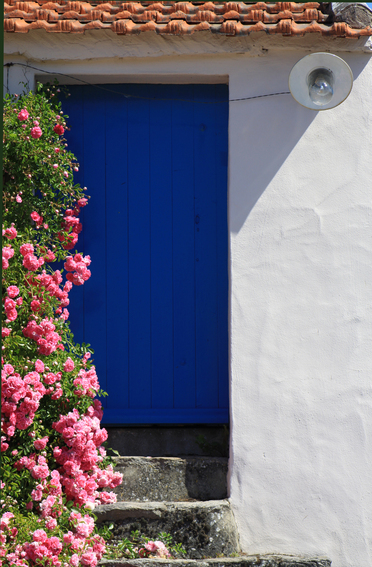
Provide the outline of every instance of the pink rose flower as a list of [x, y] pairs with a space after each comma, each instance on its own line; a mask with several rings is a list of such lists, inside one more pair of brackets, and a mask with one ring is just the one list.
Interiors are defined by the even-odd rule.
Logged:
[[46, 528], [52, 530], [56, 528], [57, 527], [57, 523], [56, 519], [52, 518], [51, 518], [47, 520], [45, 524]]
[[42, 135], [42, 131], [40, 127], [38, 126], [36, 126], [31, 129], [30, 133], [33, 138], [36, 139], [40, 138]]
[[10, 310], [15, 308], [16, 304], [15, 304], [14, 300], [8, 297], [6, 297], [4, 301], [4, 306], [6, 311]]
[[58, 377], [54, 374], [50, 372], [51, 373], [48, 373], [44, 379], [44, 383], [48, 385], [52, 385], [53, 384], [57, 381]]
[[33, 211], [30, 216], [31, 216], [32, 220], [33, 220], [37, 223], [36, 224], [38, 227], [41, 226], [41, 225], [43, 221], [43, 217], [40, 215], [35, 211]]
[[64, 264], [64, 268], [68, 271], [74, 271], [76, 268], [76, 264], [72, 256], [69, 256]]
[[39, 261], [35, 255], [31, 254], [26, 254], [24, 257], [23, 262], [23, 266], [27, 269], [31, 271], [34, 271], [38, 269], [39, 265]]
[[60, 136], [61, 135], [63, 135], [64, 131], [64, 127], [60, 124], [56, 124], [53, 129], [56, 134]]
[[19, 112], [18, 117], [18, 119], [22, 121], [27, 120], [29, 116], [29, 114], [26, 108], [24, 108]]
[[11, 246], [5, 246], [2, 250], [2, 257], [6, 259], [10, 259], [11, 258], [14, 256], [14, 251]]
[[8, 311], [6, 313], [8, 321], [14, 321], [16, 320], [18, 315], [16, 309], [12, 309]]
[[16, 286], [12, 285], [7, 288], [7, 293], [10, 298], [12, 298], [16, 297], [19, 293], [19, 288]]
[[16, 197], [16, 202], [18, 203], [22, 203], [22, 199], [18, 193]]
[[147, 542], [149, 543], [145, 544], [145, 548], [150, 552], [155, 552], [158, 548], [154, 541], [149, 541]]
[[39, 310], [41, 305], [39, 301], [37, 300], [33, 300], [30, 305], [33, 312], [35, 312]]
[[40, 529], [41, 530], [36, 530], [33, 534], [33, 540], [41, 543], [45, 543], [47, 539], [47, 535], [45, 531]]
[[37, 359], [35, 363], [35, 368], [36, 372], [43, 373], [45, 369], [45, 365], [44, 364], [41, 360]]
[[52, 400], [56, 400], [60, 398], [63, 394], [63, 390], [61, 388], [57, 388], [55, 392], [51, 397]]
[[6, 375], [10, 375], [14, 373], [14, 369], [12, 365], [10, 364], [5, 364], [3, 367], [3, 371], [4, 371]]
[[31, 474], [33, 478], [43, 480], [47, 478], [49, 474], [49, 469], [47, 465], [35, 465], [31, 470]]
[[9, 512], [5, 512], [0, 519], [0, 529], [5, 530], [7, 527], [11, 519], [12, 519], [15, 517], [13, 513]]
[[78, 240], [78, 234], [72, 233], [69, 234], [65, 237], [63, 234], [59, 233], [57, 235], [59, 240], [63, 243], [62, 247], [67, 250], [71, 250], [74, 247]]
[[47, 435], [46, 437], [39, 439], [34, 440], [34, 443], [33, 443], [36, 450], [44, 450], [49, 440], [49, 438]]
[[14, 250], [9, 246], [7, 246], [2, 249], [2, 256], [3, 260], [7, 260], [13, 257], [14, 253]]
[[34, 252], [34, 248], [32, 244], [28, 243], [24, 244], [20, 247], [20, 253], [24, 256], [28, 254], [32, 254]]
[[47, 262], [51, 262], [55, 261], [56, 257], [54, 253], [54, 252], [49, 249], [48, 249], [44, 256], [43, 256], [45, 261]]
[[9, 239], [15, 239], [17, 235], [17, 231], [13, 226], [11, 227], [6, 229], [4, 235], [5, 236]]
[[70, 357], [68, 357], [63, 367], [65, 372], [71, 372], [75, 367], [74, 363]]
[[80, 560], [82, 564], [83, 565], [87, 567], [95, 567], [97, 564], [97, 557], [95, 553], [93, 552], [86, 552], [81, 555], [81, 556]]

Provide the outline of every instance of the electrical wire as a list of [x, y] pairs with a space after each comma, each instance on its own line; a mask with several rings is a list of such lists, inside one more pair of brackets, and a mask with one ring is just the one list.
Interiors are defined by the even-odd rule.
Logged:
[[[191, 102], [197, 104], [221, 104], [227, 102], [238, 102], [255, 99], [274, 96], [292, 94], [288, 91], [280, 92], [257, 95], [248, 97], [244, 97], [236, 99], [230, 99], [215, 101], [199, 101], [191, 99], [154, 98], [125, 94], [102, 86], [98, 84], [91, 83], [82, 79], [63, 73], [44, 70], [28, 64], [18, 63], [6, 63], [3, 67], [8, 67], [7, 80], [9, 80], [9, 67], [17, 65], [39, 71], [43, 73], [54, 75], [59, 75], [82, 83], [107, 92], [113, 93], [128, 99], [128, 98], [144, 100], [149, 100], [170, 102], [174, 101], [183, 102]], [[9, 93], [8, 83], [6, 89]]]

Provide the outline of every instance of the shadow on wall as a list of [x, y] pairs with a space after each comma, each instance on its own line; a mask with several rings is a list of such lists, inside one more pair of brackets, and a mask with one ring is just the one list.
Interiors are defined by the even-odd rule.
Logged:
[[[311, 123], [316, 119], [319, 113], [303, 107], [293, 99], [290, 93], [276, 96], [231, 102], [230, 109], [229, 143], [230, 151], [229, 178], [230, 196], [229, 200], [230, 218], [230, 230], [234, 233], [238, 233], [258, 200], [276, 175], [298, 143], [304, 136]], [[340, 55], [349, 64], [352, 70], [355, 84], [360, 74], [370, 59], [370, 55], [345, 53]], [[319, 154], [320, 159], [326, 159], [327, 148], [325, 139], [320, 139]], [[337, 112], [336, 108], [324, 112]], [[292, 68], [288, 67], [288, 76]], [[296, 166], [301, 169], [301, 162]], [[267, 87], [263, 87], [264, 93]]]

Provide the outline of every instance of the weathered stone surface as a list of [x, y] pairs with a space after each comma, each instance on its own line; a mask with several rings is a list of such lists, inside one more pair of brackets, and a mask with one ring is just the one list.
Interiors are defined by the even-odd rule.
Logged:
[[113, 536], [117, 541], [129, 536], [133, 530], [138, 530], [149, 538], [156, 538], [160, 532], [166, 532], [172, 534], [175, 542], [184, 544], [190, 558], [199, 559], [206, 556], [215, 557], [222, 554], [227, 556], [240, 551], [236, 525], [229, 502], [225, 500], [205, 502], [189, 502], [143, 503], [145, 502], [111, 504], [97, 507], [95, 511], [99, 523], [105, 522], [114, 523]]
[[175, 457], [117, 457], [115, 460], [117, 465], [115, 469], [123, 474], [123, 483], [114, 490], [118, 496], [118, 501], [165, 501], [210, 500], [217, 500], [227, 498], [227, 466], [228, 462], [226, 458], [200, 457], [179, 458]]
[[191, 560], [183, 559], [177, 560], [155, 559], [126, 560], [106, 561], [100, 563], [106, 567], [157, 567], [166, 565], [170, 567], [266, 567], [331, 567], [331, 560], [324, 558], [306, 558], [287, 556], [262, 556], [256, 555], [254, 556], [243, 556], [231, 558], [218, 558], [198, 560]]
[[108, 446], [118, 451], [121, 456], [142, 456], [165, 457], [204, 456], [228, 457], [228, 446], [229, 432], [227, 426], [169, 426], [165, 427], [149, 426], [147, 427], [107, 427], [108, 435]]

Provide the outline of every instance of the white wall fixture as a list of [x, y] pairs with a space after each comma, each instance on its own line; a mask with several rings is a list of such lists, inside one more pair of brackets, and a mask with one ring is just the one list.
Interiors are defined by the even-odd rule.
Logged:
[[289, 76], [289, 88], [293, 97], [298, 103], [307, 108], [314, 110], [325, 110], [333, 108], [339, 105], [347, 98], [351, 91], [353, 83], [353, 74], [348, 64], [341, 58], [333, 54], [321, 52], [308, 55], [299, 60], [293, 67]]

